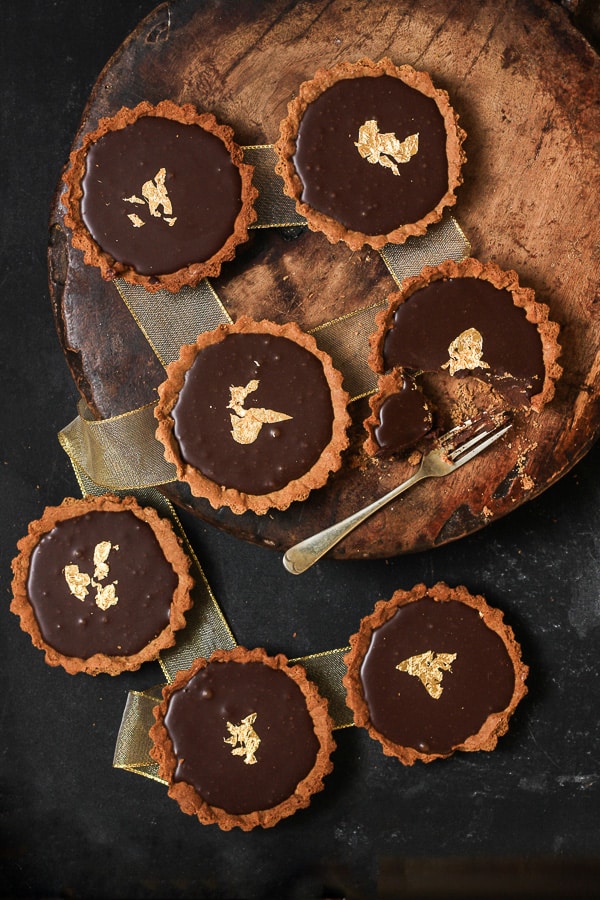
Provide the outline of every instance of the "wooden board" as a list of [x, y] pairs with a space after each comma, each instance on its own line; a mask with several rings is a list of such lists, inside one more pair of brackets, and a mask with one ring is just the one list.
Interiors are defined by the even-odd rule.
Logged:
[[[518, 271], [522, 283], [534, 288], [561, 326], [563, 376], [554, 401], [540, 415], [517, 421], [512, 438], [445, 480], [424, 482], [345, 539], [332, 554], [339, 558], [382, 557], [431, 548], [469, 534], [532, 499], [566, 473], [586, 452], [598, 436], [600, 424], [600, 222], [599, 209], [600, 60], [557, 5], [539, 0], [467, 0], [450, 6], [442, 0], [385, 0], [229, 3], [224, 0], [179, 0], [161, 5], [141, 23], [101, 72], [82, 118], [79, 134], [94, 127], [98, 118], [143, 100], [191, 102], [233, 126], [240, 144], [274, 143], [288, 102], [300, 84], [319, 68], [342, 60], [384, 56], [429, 71], [437, 85], [447, 89], [467, 134], [467, 163], [455, 215], [472, 244], [472, 255]], [[57, 193], [51, 216], [49, 261], [51, 293], [59, 337], [78, 388], [97, 418], [112, 416], [152, 401], [164, 372], [112, 284], [104, 283], [70, 246]], [[354, 252], [304, 230], [291, 235], [267, 229], [256, 233], [214, 285], [233, 318], [242, 313], [282, 321], [291, 318], [306, 328], [384, 298], [395, 286], [376, 252]], [[342, 471], [306, 501], [278, 514], [236, 516], [192, 497], [183, 485], [166, 485], [164, 493], [177, 504], [244, 539], [281, 550], [360, 507], [407, 476], [406, 463], [368, 461], [361, 450], [364, 401], [353, 404], [353, 444]]]

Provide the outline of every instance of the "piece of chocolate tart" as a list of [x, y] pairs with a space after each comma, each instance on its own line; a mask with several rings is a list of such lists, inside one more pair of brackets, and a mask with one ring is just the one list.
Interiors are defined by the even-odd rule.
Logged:
[[503, 271], [496, 265], [469, 258], [459, 262], [447, 261], [435, 267], [425, 267], [419, 275], [403, 280], [400, 291], [388, 297], [388, 307], [377, 315], [377, 331], [371, 336], [369, 364], [376, 373], [383, 374], [399, 367], [409, 371], [445, 374], [452, 379], [477, 378], [491, 387], [498, 401], [511, 408], [538, 411], [554, 396], [556, 381], [563, 371], [557, 361], [560, 354], [558, 341], [559, 325], [549, 320], [549, 306], [536, 300], [533, 289], [521, 287], [515, 271]]
[[382, 376], [379, 380], [377, 393], [369, 398], [371, 414], [363, 423], [368, 435], [363, 446], [369, 456], [386, 457], [396, 455], [412, 447], [432, 431], [433, 419], [430, 407], [415, 379], [400, 368]]
[[154, 708], [155, 723], [150, 730], [153, 746], [150, 752], [159, 764], [159, 775], [168, 782], [168, 792], [186, 814], [196, 815], [202, 824], [216, 824], [225, 831], [237, 827], [246, 831], [258, 826], [268, 828], [310, 803], [312, 795], [323, 789], [323, 779], [333, 767], [330, 757], [335, 747], [327, 704], [301, 665], [289, 665], [284, 655], [268, 656], [264, 650], [237, 647], [230, 651], [216, 650], [209, 659], [198, 658], [188, 670], [177, 673], [174, 681], [163, 689], [163, 702]]
[[375, 62], [367, 58], [318, 70], [312, 79], [301, 84], [296, 97], [289, 103], [287, 116], [282, 122], [276, 148], [279, 158], [276, 171], [283, 177], [285, 193], [296, 201], [297, 211], [306, 218], [309, 228], [324, 233], [331, 242], [344, 241], [354, 250], [366, 245], [379, 249], [387, 243], [403, 243], [409, 236], [424, 234], [428, 226], [440, 219], [444, 210], [456, 202], [455, 190], [462, 181], [461, 168], [466, 159], [462, 147], [465, 136], [446, 91], [435, 87], [429, 75], [406, 65], [397, 66], [388, 58]]
[[350, 640], [350, 651], [345, 658], [347, 669], [343, 682], [347, 690], [347, 704], [353, 710], [355, 724], [366, 729], [372, 738], [380, 742], [386, 755], [397, 757], [405, 766], [447, 757], [458, 751], [492, 750], [508, 728], [509, 720], [519, 702], [527, 692], [525, 682], [528, 672], [511, 628], [504, 623], [502, 612], [489, 606], [482, 596], [473, 596], [462, 585], [453, 589], [441, 582], [429, 588], [420, 583], [408, 591], [397, 590], [389, 601], [378, 601], [372, 614], [362, 619], [358, 632]]
[[176, 631], [185, 626], [185, 613], [192, 606], [190, 563], [170, 522], [160, 517], [154, 509], [141, 506], [134, 497], [119, 497], [106, 494], [100, 497], [67, 498], [59, 506], [46, 508], [41, 518], [29, 524], [28, 534], [18, 542], [19, 555], [12, 562], [13, 573], [11, 610], [20, 617], [21, 628], [29, 634], [35, 646], [45, 651], [45, 661], [52, 666], [61, 666], [70, 674], [82, 673], [116, 675], [123, 671], [138, 669], [142, 663], [157, 658], [161, 650], [174, 644]]
[[182, 346], [179, 359], [167, 366], [167, 380], [158, 388], [159, 400], [155, 413], [158, 423], [157, 436], [165, 448], [165, 458], [175, 464], [178, 478], [188, 483], [194, 496], [205, 497], [215, 509], [227, 505], [237, 515], [249, 510], [262, 515], [272, 508], [285, 509], [295, 500], [304, 500], [312, 489], [322, 486], [341, 465], [341, 454], [348, 444], [347, 429], [350, 421], [347, 409], [348, 396], [342, 386], [342, 375], [334, 368], [329, 356], [318, 349], [315, 340], [292, 322], [283, 325], [241, 317], [235, 324], [219, 325], [215, 330], [198, 335], [196, 343]]
[[252, 205], [257, 194], [252, 182], [253, 167], [243, 163], [243, 152], [233, 139], [233, 129], [219, 123], [210, 112], [199, 113], [190, 103], [179, 106], [167, 99], [154, 106], [144, 101], [132, 109], [122, 108], [114, 116], [101, 119], [96, 129], [84, 135], [79, 147], [71, 152], [69, 165], [63, 177], [66, 187], [62, 197], [67, 225], [72, 231], [72, 245], [83, 251], [86, 264], [97, 266], [107, 281], [119, 277], [153, 292], [162, 288], [175, 292], [185, 285], [196, 285], [204, 276], [218, 276], [223, 262], [233, 258], [237, 246], [248, 239], [248, 225], [257, 218]]

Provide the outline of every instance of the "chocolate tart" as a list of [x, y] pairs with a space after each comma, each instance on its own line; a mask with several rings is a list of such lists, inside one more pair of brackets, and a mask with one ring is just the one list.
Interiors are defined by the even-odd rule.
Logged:
[[549, 306], [536, 300], [533, 289], [521, 287], [515, 271], [503, 271], [493, 263], [483, 263], [470, 258], [459, 262], [447, 261], [436, 267], [425, 267], [419, 275], [404, 280], [400, 291], [388, 297], [388, 306], [376, 318], [377, 330], [370, 338], [369, 366], [379, 375], [401, 366], [410, 372], [431, 372], [447, 375], [452, 380], [474, 377], [493, 388], [495, 400], [511, 408], [539, 411], [554, 397], [556, 381], [563, 372], [557, 361], [560, 354], [558, 341], [559, 325], [549, 320]]
[[430, 588], [420, 583], [409, 591], [397, 590], [390, 600], [377, 602], [372, 614], [361, 621], [359, 631], [350, 640], [351, 651], [344, 657], [347, 669], [343, 682], [347, 690], [347, 704], [353, 710], [355, 724], [366, 729], [372, 738], [380, 742], [386, 755], [397, 757], [405, 765], [448, 757], [456, 751], [494, 750], [499, 737], [507, 731], [510, 717], [527, 691], [525, 683], [529, 668], [521, 662], [521, 653], [511, 628], [503, 622], [503, 614], [488, 605], [483, 597], [471, 595], [462, 585], [453, 589], [441, 582]]
[[368, 435], [363, 445], [365, 450], [369, 456], [382, 457], [392, 456], [412, 447], [433, 429], [433, 419], [431, 409], [422, 391], [413, 377], [399, 368], [379, 378], [378, 392], [369, 398], [371, 414], [363, 423]]
[[61, 199], [66, 209], [64, 221], [72, 232], [72, 245], [83, 251], [86, 264], [97, 266], [106, 281], [119, 277], [153, 292], [163, 288], [176, 293], [183, 285], [196, 285], [204, 276], [218, 276], [223, 262], [233, 258], [236, 246], [248, 239], [247, 226], [257, 218], [252, 204], [258, 193], [252, 184], [253, 167], [243, 163], [243, 152], [234, 141], [231, 127], [219, 124], [211, 113], [198, 113], [190, 103], [179, 106], [167, 99], [154, 106], [144, 101], [132, 109], [123, 108], [113, 117], [101, 118], [96, 129], [84, 135], [80, 146], [72, 152], [63, 179], [66, 185]]
[[158, 388], [159, 400], [155, 413], [158, 423], [157, 436], [165, 448], [165, 458], [176, 465], [178, 479], [188, 483], [194, 496], [205, 497], [215, 509], [227, 505], [237, 515], [249, 510], [262, 515], [272, 508], [286, 509], [293, 500], [304, 500], [312, 489], [322, 486], [341, 465], [341, 454], [348, 444], [347, 430], [350, 420], [347, 410], [348, 394], [343, 390], [341, 374], [334, 368], [329, 356], [318, 349], [315, 340], [292, 322], [283, 325], [241, 317], [235, 324], [225, 324], [198, 336], [196, 343], [182, 346], [179, 359], [167, 366], [167, 380]]
[[169, 521], [159, 517], [154, 509], [140, 506], [135, 498], [104, 495], [79, 499], [67, 498], [58, 507], [47, 507], [41, 518], [29, 524], [28, 534], [17, 543], [19, 553], [12, 563], [13, 574], [11, 611], [20, 617], [21, 628], [29, 634], [35, 646], [45, 651], [45, 661], [52, 666], [61, 666], [70, 674], [79, 673], [116, 675], [123, 671], [138, 669], [143, 662], [156, 659], [161, 650], [174, 644], [176, 631], [185, 626], [185, 613], [192, 606], [190, 564]]
[[403, 243], [410, 235], [423, 235], [429, 225], [439, 220], [444, 210], [456, 202], [455, 190], [462, 181], [461, 168], [466, 159], [462, 147], [466, 133], [458, 126], [458, 116], [451, 107], [447, 92], [435, 87], [429, 75], [407, 65], [397, 66], [385, 57], [378, 62], [362, 59], [355, 63], [345, 62], [316, 72], [314, 78], [301, 84], [297, 95], [288, 105], [288, 114], [280, 126], [280, 135], [275, 147], [279, 157], [277, 171], [283, 177], [285, 193], [296, 201], [297, 211], [306, 218], [309, 228], [325, 233], [330, 242], [345, 241], [354, 251], [366, 244], [378, 249], [389, 243]]
[[263, 649], [248, 650], [238, 647], [230, 651], [216, 650], [209, 659], [198, 658], [188, 670], [178, 673], [174, 681], [163, 689], [163, 702], [154, 708], [155, 723], [149, 731], [153, 746], [150, 752], [159, 764], [159, 775], [167, 781], [169, 794], [187, 814], [196, 815], [202, 824], [217, 824], [223, 831], [238, 827], [246, 832], [257, 826], [268, 828], [310, 804], [312, 795], [323, 788], [323, 779], [332, 769], [331, 754], [335, 748], [327, 704], [300, 665], [290, 665], [282, 654], [270, 658]]

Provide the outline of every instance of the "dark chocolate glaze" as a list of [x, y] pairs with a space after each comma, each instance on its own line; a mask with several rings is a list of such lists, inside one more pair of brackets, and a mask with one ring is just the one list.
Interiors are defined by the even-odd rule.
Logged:
[[[333, 415], [331, 393], [320, 359], [290, 339], [275, 334], [229, 334], [223, 340], [200, 351], [185, 378], [184, 384], [172, 413], [175, 425], [174, 432], [183, 459], [214, 482], [249, 494], [260, 495], [278, 490], [306, 473], [317, 460], [331, 439]], [[273, 424], [264, 424], [253, 444], [240, 444], [233, 439], [231, 417], [233, 410], [228, 408], [231, 386], [245, 386], [252, 380], [259, 380], [258, 389], [248, 394], [244, 409], [264, 408], [293, 417]]]
[[[233, 232], [235, 220], [241, 209], [241, 177], [223, 142], [216, 136], [197, 125], [186, 125], [158, 116], [144, 116], [121, 130], [109, 132], [92, 145], [88, 151], [82, 187], [81, 215], [89, 232], [103, 250], [116, 260], [132, 267], [141, 275], [169, 274], [189, 264], [206, 261], [219, 251]], [[171, 227], [162, 215], [152, 216], [147, 206], [124, 201], [135, 195], [142, 200], [142, 185], [155, 177], [161, 168], [166, 168], [166, 187], [176, 221]], [[137, 214], [146, 223], [141, 227], [133, 227], [128, 214]]]
[[[458, 601], [439, 602], [426, 597], [400, 607], [393, 617], [374, 631], [371, 643], [361, 668], [361, 678], [371, 721], [376, 730], [397, 745], [412, 748], [424, 754], [446, 754], [478, 731], [491, 713], [500, 712], [508, 707], [514, 691], [514, 667], [502, 639], [484, 623], [477, 610]], [[432, 698], [417, 676], [395, 669], [405, 659], [431, 650], [435, 653], [457, 653], [449, 671], [444, 672], [442, 682], [443, 691], [439, 699]]]
[[[168, 626], [172, 599], [178, 579], [170, 564], [165, 558], [151, 527], [127, 510], [118, 512], [93, 511], [84, 515], [58, 522], [54, 528], [42, 537], [32, 554], [27, 587], [29, 599], [44, 640], [56, 650], [66, 656], [86, 659], [99, 652], [111, 656], [131, 655], [139, 651]], [[120, 549], [112, 549], [107, 560], [110, 574], [99, 583], [103, 586], [116, 581], [117, 604], [104, 611], [95, 604], [96, 589], [90, 584], [87, 597], [82, 601], [70, 592], [64, 573], [65, 566], [73, 564], [92, 578], [94, 573], [94, 547], [102, 541], [109, 541]]]
[[489, 369], [478, 367], [472, 370], [458, 370], [454, 377], [474, 375], [483, 380], [493, 382], [499, 391], [516, 389], [529, 397], [541, 390], [544, 382], [544, 362], [541, 338], [535, 324], [528, 321], [524, 309], [515, 306], [511, 292], [496, 287], [482, 279], [466, 277], [436, 281], [417, 291], [399, 306], [384, 342], [384, 364], [386, 368], [402, 366], [412, 370], [436, 371], [449, 361], [449, 345], [464, 331], [474, 327], [483, 337], [482, 356]]
[[[261, 663], [213, 662], [197, 672], [188, 684], [171, 695], [165, 719], [165, 725], [172, 741], [177, 763], [174, 780], [189, 783], [208, 804], [238, 815], [271, 808], [288, 799], [314, 766], [319, 745], [303, 693], [295, 682], [284, 672]], [[225, 741], [231, 736], [226, 724], [238, 725], [253, 712], [257, 715], [252, 727], [260, 739], [255, 764], [247, 764], [243, 757], [232, 754], [233, 747]]]
[[423, 395], [412, 379], [404, 377], [397, 393], [386, 396], [378, 410], [379, 424], [374, 429], [374, 437], [380, 448], [377, 455], [385, 456], [395, 454], [413, 445], [431, 429], [432, 419]]
[[[383, 75], [375, 77], [360, 77], [338, 81], [307, 106], [299, 127], [294, 164], [303, 186], [301, 199], [311, 207], [331, 217], [349, 229], [369, 235], [386, 234], [404, 224], [416, 222], [436, 207], [447, 191], [449, 183], [445, 123], [435, 101], [395, 77]], [[401, 142], [414, 133], [419, 133], [419, 150], [408, 162], [398, 165], [399, 174], [361, 157], [355, 145], [361, 125], [372, 119], [376, 120], [380, 133], [393, 133]]]

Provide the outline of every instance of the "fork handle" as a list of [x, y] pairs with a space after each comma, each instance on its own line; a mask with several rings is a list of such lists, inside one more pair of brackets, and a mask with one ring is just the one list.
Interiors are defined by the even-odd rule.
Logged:
[[283, 558], [284, 567], [292, 574], [301, 574], [316, 562], [348, 534], [367, 519], [394, 499], [428, 475], [421, 469], [411, 477], [381, 497], [355, 513], [314, 535], [298, 543], [286, 551]]

